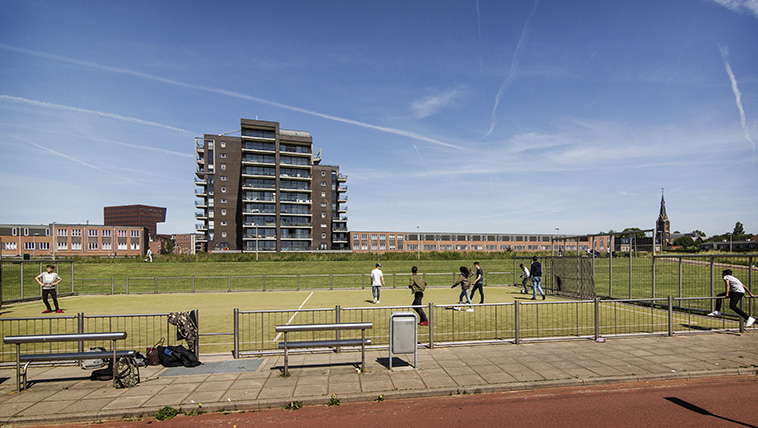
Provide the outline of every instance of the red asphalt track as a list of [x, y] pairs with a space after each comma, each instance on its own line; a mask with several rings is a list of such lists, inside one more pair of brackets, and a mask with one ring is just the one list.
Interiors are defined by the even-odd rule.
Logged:
[[339, 406], [306, 406], [299, 410], [286, 410], [278, 409], [226, 414], [218, 413], [195, 416], [180, 416], [163, 421], [147, 418], [137, 421], [111, 421], [92, 424], [70, 424], [58, 426], [68, 428], [91, 426], [101, 428], [126, 428], [149, 427], [153, 428], [218, 427], [242, 428], [249, 427], [395, 427], [404, 426], [416, 428], [471, 427], [631, 427], [758, 427], [758, 378], [745, 376], [631, 383], [512, 392], [410, 399], [400, 399], [377, 402], [343, 404]]

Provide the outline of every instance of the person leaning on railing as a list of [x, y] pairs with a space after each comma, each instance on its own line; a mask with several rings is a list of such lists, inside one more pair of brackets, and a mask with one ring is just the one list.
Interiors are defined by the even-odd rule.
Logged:
[[[739, 308], [739, 303], [747, 290], [751, 297], [756, 297], [738, 278], [732, 276], [732, 271], [729, 269], [725, 269], [722, 273], [725, 284], [726, 292], [717, 294], [717, 297], [725, 297], [730, 299], [730, 309], [746, 320], [745, 327], [749, 327], [755, 322], [755, 318], [752, 317]], [[722, 299], [718, 298], [716, 302], [715, 310], [707, 315], [709, 316], [716, 316], [721, 315], [721, 311]]]
[[410, 278], [409, 287], [414, 297], [413, 305], [420, 318], [420, 322], [419, 325], [424, 326], [430, 325], [428, 319], [424, 311], [420, 306], [422, 305], [423, 294], [427, 285], [427, 284], [423, 277], [418, 274], [418, 268], [414, 265], [412, 268], [412, 274]]

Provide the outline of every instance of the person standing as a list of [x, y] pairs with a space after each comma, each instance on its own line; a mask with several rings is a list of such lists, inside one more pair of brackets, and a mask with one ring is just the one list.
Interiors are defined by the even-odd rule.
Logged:
[[42, 288], [42, 299], [47, 309], [41, 313], [49, 313], [53, 312], [48, 300], [48, 296], [52, 297], [54, 304], [56, 313], [63, 313], [64, 311], [60, 309], [58, 304], [56, 286], [63, 280], [55, 271], [54, 273], [55, 266], [51, 265], [46, 265], [46, 272], [40, 273], [35, 279]]
[[381, 287], [385, 284], [383, 274], [380, 263], [376, 263], [375, 268], [371, 273], [372, 292], [374, 299], [373, 303], [376, 304], [380, 303], [380, 293]]
[[[457, 282], [453, 284], [451, 288], [455, 288], [460, 283], [462, 290], [459, 296], [459, 300], [458, 304], [461, 305], [463, 304], [463, 297], [465, 296], [469, 306], [466, 310], [468, 312], [473, 312], [474, 310], [471, 306], [472, 302], [469, 294], [471, 274], [467, 267], [461, 265], [460, 270], [460, 274]], [[461, 310], [459, 306], [455, 306], [454, 309], [458, 311]]]
[[532, 286], [533, 292], [533, 296], [531, 300], [536, 300], [536, 296], [538, 289], [544, 301], [546, 297], [541, 285], [542, 273], [540, 264], [537, 257], [533, 255], [533, 262], [530, 269], [531, 273]]
[[479, 262], [474, 262], [475, 274], [474, 272], [475, 277], [471, 293], [472, 300], [477, 290], [479, 290], [480, 294], [480, 300], [479, 304], [484, 304], [483, 285], [483, 272], [480, 267]]
[[420, 319], [419, 325], [424, 326], [428, 326], [429, 322], [424, 310], [420, 306], [422, 305], [423, 293], [427, 285], [427, 283], [421, 275], [418, 275], [418, 268], [415, 266], [412, 267], [412, 274], [410, 278], [409, 287], [414, 297], [413, 303], [414, 309], [418, 314]]
[[529, 269], [525, 267], [523, 263], [522, 263], [518, 266], [522, 269], [522, 273], [520, 276], [522, 279], [522, 286], [525, 288], [520, 292], [523, 294], [528, 294], [528, 287], [527, 285], [530, 275]]
[[147, 258], [143, 261], [148, 262], [148, 260], [151, 264], [153, 261], [152, 256], [152, 252], [150, 248], [148, 248], [146, 254]]
[[[745, 327], [750, 327], [755, 322], [755, 318], [750, 316], [741, 309], [739, 307], [739, 303], [746, 291], [753, 297], [755, 296], [740, 280], [732, 275], [732, 272], [729, 268], [721, 272], [725, 283], [726, 292], [717, 294], [717, 297], [725, 297], [730, 299], [730, 309], [746, 320]], [[708, 314], [708, 316], [717, 316], [721, 314], [722, 299], [717, 299], [715, 309], [716, 310]]]

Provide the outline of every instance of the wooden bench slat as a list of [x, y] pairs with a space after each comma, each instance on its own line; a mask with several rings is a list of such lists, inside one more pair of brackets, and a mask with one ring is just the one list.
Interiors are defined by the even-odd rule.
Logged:
[[[328, 347], [353, 346], [371, 345], [371, 339], [366, 339], [362, 341], [361, 339], [346, 339], [344, 340], [333, 340], [311, 341], [305, 341], [287, 342], [286, 344], [288, 348], [305, 348]], [[285, 346], [285, 342], [279, 342], [278, 345], [279, 349], [283, 349]]]
[[364, 330], [372, 328], [372, 323], [368, 322], [360, 322], [358, 323], [340, 323], [318, 324], [300, 324], [278, 325], [274, 328], [276, 332], [313, 331], [339, 330], [355, 330], [359, 329]]
[[37, 343], [56, 342], [90, 341], [122, 340], [127, 337], [127, 332], [103, 332], [101, 333], [84, 333], [62, 334], [38, 335], [30, 335], [8, 336], [3, 338], [4, 343], [9, 344]]

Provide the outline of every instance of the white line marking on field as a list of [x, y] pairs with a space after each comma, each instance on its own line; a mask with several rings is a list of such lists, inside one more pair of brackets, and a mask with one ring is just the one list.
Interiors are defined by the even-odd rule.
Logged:
[[[298, 311], [302, 308], [314, 293], [315, 292], [311, 292], [308, 297], [304, 300], [298, 309]], [[288, 321], [285, 325], [289, 325], [297, 315], [298, 314], [297, 310]], [[281, 332], [277, 334], [273, 340], [273, 342], [279, 341], [278, 340], [282, 333]]]

